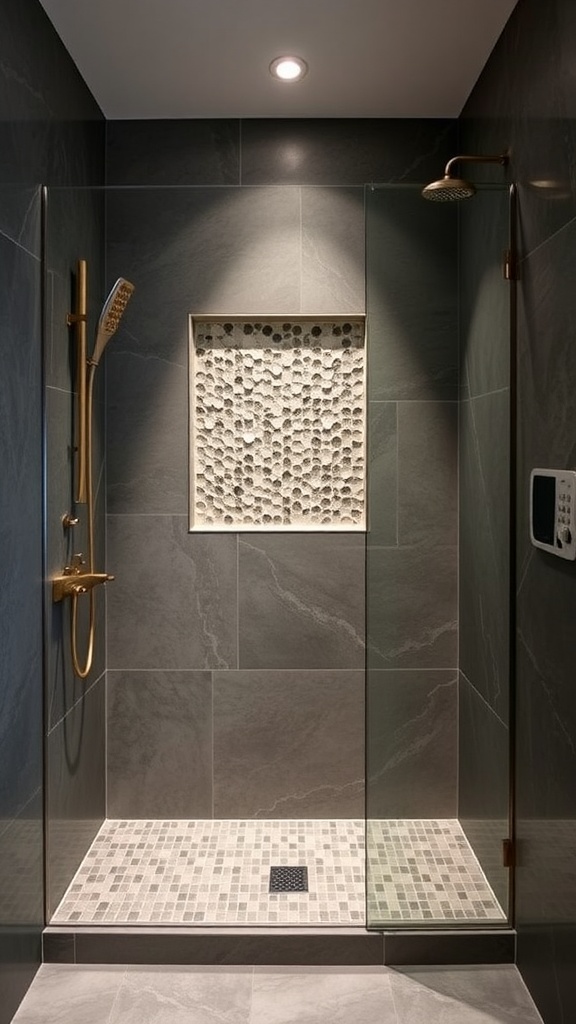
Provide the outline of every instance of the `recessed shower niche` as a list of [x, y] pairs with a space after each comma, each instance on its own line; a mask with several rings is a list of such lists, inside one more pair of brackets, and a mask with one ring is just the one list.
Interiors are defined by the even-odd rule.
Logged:
[[293, 530], [312, 529], [363, 530], [365, 523], [365, 318], [236, 318], [191, 316], [190, 321], [190, 374], [191, 530]]

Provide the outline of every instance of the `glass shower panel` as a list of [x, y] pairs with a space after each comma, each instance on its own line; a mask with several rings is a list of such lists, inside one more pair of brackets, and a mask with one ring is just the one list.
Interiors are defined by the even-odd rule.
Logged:
[[[210, 396], [220, 413], [242, 386], [256, 410], [255, 378], [279, 401], [282, 421], [259, 427], [241, 423], [244, 465], [256, 466], [255, 452], [264, 440], [264, 469], [288, 475], [300, 506], [308, 463], [322, 466], [320, 508], [330, 507], [336, 463], [346, 468], [341, 506], [355, 509], [350, 466], [361, 465], [364, 383], [352, 332], [357, 320], [363, 330], [364, 190], [333, 190], [333, 220], [352, 209], [354, 228], [343, 241], [343, 254], [354, 273], [357, 316], [328, 316], [300, 317], [302, 246], [300, 199], [297, 189], [210, 187], [47, 189], [45, 212], [46, 488], [46, 581], [51, 584], [87, 547], [86, 506], [75, 500], [78, 342], [67, 315], [76, 309], [78, 260], [86, 260], [88, 304], [87, 347], [91, 354], [102, 304], [118, 276], [135, 284], [135, 294], [99, 366], [95, 392], [94, 475], [97, 568], [116, 577], [95, 593], [97, 626], [93, 672], [85, 683], [71, 671], [70, 608], [46, 586], [46, 807], [47, 919], [53, 928], [105, 926], [356, 927], [361, 938], [364, 925], [364, 742], [365, 536], [360, 518], [291, 531], [189, 530], [189, 325], [195, 310], [220, 310], [230, 330], [241, 309], [242, 338], [269, 337], [295, 374], [280, 381], [270, 352], [253, 354], [232, 374], [226, 361]], [[308, 421], [323, 435], [293, 437], [290, 452], [281, 450], [293, 416]], [[253, 472], [213, 474], [231, 502]], [[342, 279], [339, 251], [315, 290], [319, 309], [331, 281]], [[283, 308], [280, 340], [262, 309]], [[193, 404], [194, 428], [199, 424], [198, 402]], [[340, 391], [342, 416], [332, 408]], [[312, 379], [304, 378], [313, 352]], [[86, 652], [84, 631], [77, 646]]]
[[380, 186], [367, 189], [368, 447], [369, 493], [367, 552], [367, 921], [369, 928], [507, 924], [508, 872], [502, 865], [502, 841], [509, 835], [509, 578], [509, 515], [510, 285], [502, 275], [502, 251], [508, 244], [508, 192], [487, 186], [470, 203], [457, 205], [422, 201], [419, 187]]

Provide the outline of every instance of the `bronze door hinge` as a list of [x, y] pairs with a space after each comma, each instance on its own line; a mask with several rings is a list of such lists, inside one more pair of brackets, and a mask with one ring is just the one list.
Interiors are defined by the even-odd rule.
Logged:
[[503, 251], [502, 264], [503, 278], [509, 281], [516, 280], [516, 265], [513, 253], [511, 249], [506, 249]]

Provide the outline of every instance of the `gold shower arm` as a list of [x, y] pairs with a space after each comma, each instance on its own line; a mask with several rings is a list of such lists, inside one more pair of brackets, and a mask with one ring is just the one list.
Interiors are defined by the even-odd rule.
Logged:
[[76, 483], [76, 503], [86, 503], [86, 476], [87, 472], [86, 445], [86, 395], [87, 349], [86, 333], [87, 317], [87, 265], [86, 260], [79, 260], [77, 266], [75, 311], [67, 315], [67, 325], [75, 329], [76, 343], [76, 384], [77, 404], [76, 427], [77, 474]]

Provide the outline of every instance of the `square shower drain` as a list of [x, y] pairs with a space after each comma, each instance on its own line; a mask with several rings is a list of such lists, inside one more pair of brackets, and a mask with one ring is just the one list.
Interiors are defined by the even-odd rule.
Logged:
[[269, 892], [308, 892], [308, 870], [306, 866], [271, 866], [270, 871]]

